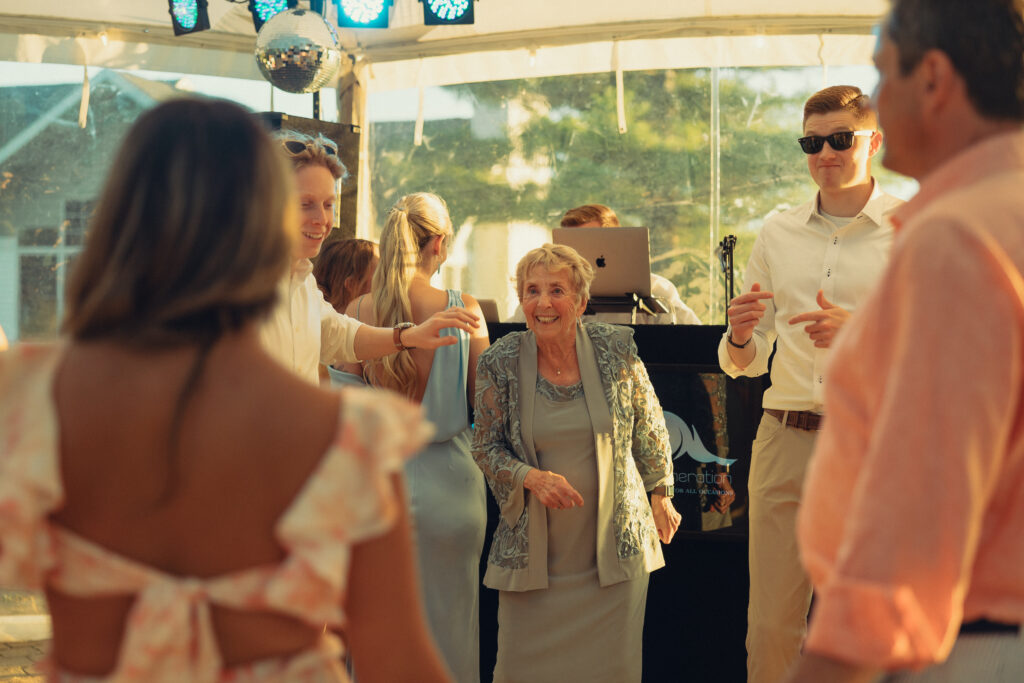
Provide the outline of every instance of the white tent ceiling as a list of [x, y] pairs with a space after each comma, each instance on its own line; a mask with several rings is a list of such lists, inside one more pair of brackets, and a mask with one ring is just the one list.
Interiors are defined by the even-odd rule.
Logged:
[[[674, 67], [866, 63], [871, 51], [871, 28], [888, 8], [885, 0], [591, 0], [477, 0], [474, 26], [423, 27], [420, 0], [395, 0], [389, 30], [338, 30], [342, 45], [352, 56], [371, 65], [371, 90], [508, 78], [612, 70], [613, 44], [619, 43], [618, 64], [625, 70]], [[212, 30], [188, 36], [173, 36], [165, 0], [0, 0], [0, 61], [45, 62], [255, 78], [260, 78], [252, 55], [255, 35], [246, 6], [222, 0], [208, 0]]]

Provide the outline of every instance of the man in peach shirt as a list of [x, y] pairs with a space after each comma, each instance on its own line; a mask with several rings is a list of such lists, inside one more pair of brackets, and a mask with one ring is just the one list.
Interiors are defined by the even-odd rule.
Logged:
[[790, 681], [868, 681], [888, 670], [887, 681], [1024, 682], [1024, 541], [1024, 204], [1024, 0], [893, 0], [874, 55], [880, 78], [875, 101], [888, 142], [883, 165], [920, 180], [919, 195], [894, 213], [897, 234], [890, 264], [877, 290], [846, 326], [834, 350], [825, 397], [827, 419], [810, 466], [797, 525], [802, 558], [816, 589], [816, 603], [803, 655]]

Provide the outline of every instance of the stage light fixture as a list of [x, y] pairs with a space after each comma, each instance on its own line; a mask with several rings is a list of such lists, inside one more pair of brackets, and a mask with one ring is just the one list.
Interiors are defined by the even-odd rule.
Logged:
[[248, 0], [248, 5], [256, 32], [258, 33], [264, 23], [277, 14], [283, 11], [297, 7], [297, 0]]
[[389, 23], [389, 10], [392, 0], [336, 0], [338, 7], [338, 24], [343, 27], [350, 28], [387, 28]]
[[425, 25], [474, 24], [474, 13], [473, 0], [422, 0]]
[[172, 28], [176, 36], [193, 33], [209, 29], [210, 25], [207, 10], [207, 0], [168, 0], [169, 11], [172, 21]]

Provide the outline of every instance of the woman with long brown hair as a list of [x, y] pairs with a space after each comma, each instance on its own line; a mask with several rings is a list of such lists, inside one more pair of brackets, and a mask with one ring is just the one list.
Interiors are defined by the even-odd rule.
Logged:
[[[291, 170], [258, 122], [237, 105], [215, 100], [179, 99], [156, 107], [137, 120], [112, 166], [86, 244], [71, 276], [62, 344], [18, 346], [0, 356], [0, 585], [45, 590], [53, 624], [51, 680], [176, 682], [251, 681], [344, 681], [340, 629], [362, 663], [362, 681], [448, 680], [423, 624], [410, 549], [410, 533], [397, 466], [427, 435], [414, 406], [378, 392], [327, 392], [310, 385], [274, 361], [261, 346], [257, 326], [275, 304], [277, 284], [289, 267], [297, 221]], [[387, 655], [393, 638], [403, 642], [403, 658]]]

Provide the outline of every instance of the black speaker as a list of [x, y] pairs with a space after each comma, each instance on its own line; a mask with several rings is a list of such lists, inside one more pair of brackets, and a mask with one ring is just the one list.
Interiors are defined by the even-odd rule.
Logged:
[[358, 126], [293, 116], [277, 112], [262, 112], [257, 115], [265, 122], [272, 131], [294, 131], [313, 136], [320, 134], [337, 144], [340, 159], [348, 171], [348, 175], [342, 182], [337, 204], [336, 227], [326, 239], [325, 244], [336, 240], [355, 237], [357, 202], [358, 170], [360, 130]]

